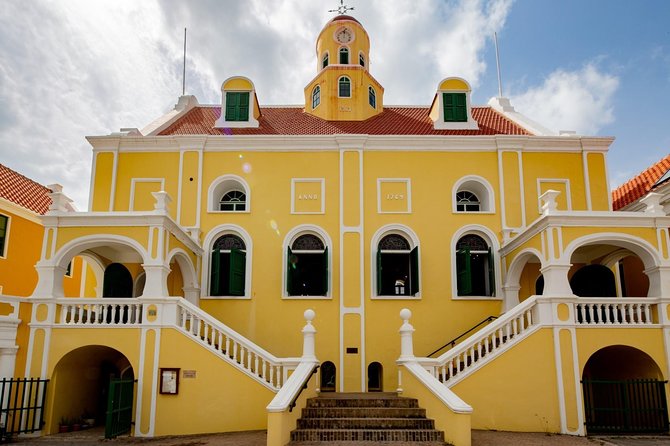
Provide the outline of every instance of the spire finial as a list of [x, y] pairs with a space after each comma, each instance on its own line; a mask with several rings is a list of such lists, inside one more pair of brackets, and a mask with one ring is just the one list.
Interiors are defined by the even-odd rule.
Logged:
[[351, 7], [344, 5], [344, 0], [340, 0], [340, 6], [336, 9], [329, 10], [328, 12], [336, 12], [341, 15], [345, 14], [349, 11], [351, 11], [355, 9], [354, 7]]

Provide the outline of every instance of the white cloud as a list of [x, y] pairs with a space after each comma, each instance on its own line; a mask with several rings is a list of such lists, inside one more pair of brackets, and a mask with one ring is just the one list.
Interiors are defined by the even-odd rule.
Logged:
[[565, 130], [575, 130], [579, 134], [595, 135], [604, 126], [614, 122], [613, 99], [619, 85], [619, 80], [617, 76], [603, 72], [594, 63], [588, 63], [582, 69], [575, 71], [556, 70], [549, 75], [541, 85], [530, 88], [524, 92], [511, 95], [512, 103], [518, 111], [549, 128], [556, 131]]
[[[315, 38], [333, 14], [327, 12], [337, 2], [293, 0], [192, 0], [70, 0], [66, 2], [5, 0], [0, 14], [0, 161], [43, 184], [60, 181], [81, 210], [87, 207], [92, 150], [83, 136], [107, 134], [122, 127], [143, 127], [169, 109], [181, 93], [183, 28], [188, 27], [187, 94], [195, 94], [202, 103], [219, 103], [221, 81], [232, 75], [246, 75], [255, 83], [261, 104], [295, 104], [303, 102], [303, 88], [316, 73]], [[371, 36], [371, 73], [386, 87], [385, 103], [429, 104], [438, 81], [447, 76], [463, 76], [476, 88], [486, 67], [482, 55], [491, 33], [503, 26], [511, 7], [512, 0], [373, 0], [349, 2], [357, 8], [353, 13]]]

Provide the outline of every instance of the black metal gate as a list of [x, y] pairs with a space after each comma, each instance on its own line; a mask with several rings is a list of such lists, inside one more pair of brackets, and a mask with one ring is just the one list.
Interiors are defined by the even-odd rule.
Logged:
[[44, 424], [43, 417], [48, 379], [28, 378], [1, 378], [0, 383], [0, 442], [7, 440], [16, 434], [27, 433], [33, 433], [40, 430]]
[[666, 433], [669, 429], [668, 411], [666, 398], [665, 385], [668, 382], [650, 379], [640, 379], [636, 380], [582, 380], [585, 409], [585, 425], [588, 433]]
[[130, 432], [132, 421], [132, 411], [135, 379], [118, 379], [112, 378], [109, 384], [109, 389], [106, 416], [105, 429], [105, 438], [110, 439]]

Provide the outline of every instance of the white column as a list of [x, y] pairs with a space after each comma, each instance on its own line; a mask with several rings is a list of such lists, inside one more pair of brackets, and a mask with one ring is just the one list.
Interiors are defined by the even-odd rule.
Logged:
[[12, 347], [0, 347], [0, 378], [11, 378], [14, 376], [16, 359], [18, 349], [17, 345]]
[[142, 264], [143, 267], [146, 274], [146, 280], [143, 293], [141, 297], [165, 297], [169, 296], [167, 285], [167, 278], [170, 272], [170, 268], [162, 264], [151, 265], [149, 264]]
[[649, 284], [648, 297], [659, 297], [670, 296], [670, 266], [655, 266], [644, 270], [649, 279]]
[[518, 285], [511, 285], [507, 286], [503, 286], [504, 300], [504, 310], [505, 312], [510, 310], [519, 304], [519, 292], [521, 287]]
[[545, 267], [540, 269], [544, 279], [544, 285], [543, 296], [550, 296], [563, 297], [574, 296], [568, 278], [568, 272], [572, 265], [570, 264], [550, 264]]
[[66, 269], [40, 260], [35, 267], [38, 274], [38, 282], [35, 289], [32, 294], [32, 297], [43, 298], [51, 298], [62, 297], [64, 296], [63, 285], [63, 279]]
[[415, 359], [413, 352], [413, 333], [415, 330], [409, 321], [412, 315], [411, 311], [406, 308], [400, 311], [400, 318], [404, 321], [399, 331], [401, 339], [401, 353], [399, 361], [411, 361]]
[[184, 294], [184, 298], [189, 302], [194, 305], [199, 307], [200, 297], [200, 289], [196, 287], [183, 287], [182, 289]]

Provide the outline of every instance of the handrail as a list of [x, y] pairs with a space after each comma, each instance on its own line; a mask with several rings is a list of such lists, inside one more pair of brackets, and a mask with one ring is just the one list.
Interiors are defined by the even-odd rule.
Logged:
[[303, 391], [305, 386], [309, 381], [318, 366], [318, 362], [314, 361], [302, 361], [278, 391], [274, 398], [266, 408], [268, 412], [283, 412], [287, 410], [291, 404], [294, 404], [299, 394]]
[[484, 324], [492, 321], [498, 318], [498, 316], [491, 315], [489, 316], [472, 327], [459, 335], [436, 350], [426, 356], [426, 357], [430, 357], [441, 350], [450, 345], [451, 347], [455, 346], [456, 342], [463, 337], [479, 327]]
[[311, 380], [312, 376], [316, 374], [320, 366], [316, 365], [307, 379], [302, 386], [299, 391], [294, 397], [289, 405], [289, 412], [292, 412], [292, 409], [296, 406], [296, 402], [297, 400], [300, 396], [303, 391], [303, 390], [307, 389], [309, 381]]

